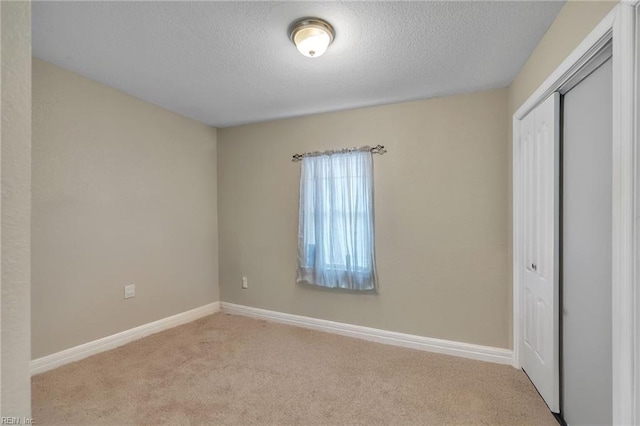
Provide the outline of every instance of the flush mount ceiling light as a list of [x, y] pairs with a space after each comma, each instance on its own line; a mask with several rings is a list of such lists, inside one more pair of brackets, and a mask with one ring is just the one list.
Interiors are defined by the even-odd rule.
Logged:
[[300, 53], [308, 57], [318, 57], [325, 53], [328, 47], [334, 39], [334, 31], [332, 26], [325, 21], [318, 18], [303, 18], [293, 23], [290, 28], [290, 38], [297, 48]]

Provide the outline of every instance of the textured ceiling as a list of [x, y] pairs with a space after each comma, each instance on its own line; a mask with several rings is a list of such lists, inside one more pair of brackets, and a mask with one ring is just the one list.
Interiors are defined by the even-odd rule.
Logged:
[[[397, 102], [508, 86], [558, 13], [564, 2], [490, 2], [478, 1], [456, 2], [144, 2], [39, 2], [33, 1], [33, 55], [142, 99], [202, 122], [219, 127], [315, 113]], [[307, 58], [299, 54], [288, 38], [287, 29], [293, 20], [306, 16], [318, 16], [330, 22], [336, 30], [336, 38], [325, 55], [319, 58]]]

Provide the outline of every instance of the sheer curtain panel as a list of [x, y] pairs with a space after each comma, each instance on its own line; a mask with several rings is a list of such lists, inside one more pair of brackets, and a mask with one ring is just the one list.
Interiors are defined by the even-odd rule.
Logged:
[[299, 216], [297, 281], [329, 288], [337, 288], [353, 290], [374, 290], [376, 285], [374, 237], [373, 188], [372, 154], [368, 148], [359, 151], [326, 155], [309, 156], [302, 159], [301, 170]]

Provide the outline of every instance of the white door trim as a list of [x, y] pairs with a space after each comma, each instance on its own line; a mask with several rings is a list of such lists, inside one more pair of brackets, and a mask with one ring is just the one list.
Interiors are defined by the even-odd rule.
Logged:
[[[633, 282], [635, 286], [635, 304], [632, 308], [635, 316], [635, 330], [631, 331], [631, 335], [636, 336], [634, 351], [635, 351], [635, 376], [633, 385], [634, 387], [633, 395], [629, 395], [631, 402], [631, 408], [632, 422], [640, 425], [640, 336], [640, 294], [640, 286], [637, 273], [639, 265], [635, 264]], [[635, 68], [633, 72], [635, 76], [635, 85], [633, 105], [635, 115], [632, 116], [633, 128], [633, 147], [635, 150], [636, 156], [640, 155], [640, 129], [638, 121], [638, 117], [640, 114], [640, 0], [636, 0], [633, 4], [635, 11], [635, 44], [634, 48], [635, 56]], [[640, 246], [640, 228], [637, 221], [640, 211], [638, 204], [640, 201], [640, 184], [638, 184], [639, 175], [638, 168], [640, 164], [640, 158], [636, 157], [635, 169], [636, 210], [634, 211], [636, 220], [636, 233], [634, 251], [636, 261], [637, 263], [637, 251]]]
[[640, 424], [640, 342], [637, 336], [640, 331], [640, 292], [637, 288], [635, 269], [637, 264], [636, 248], [640, 242], [640, 235], [636, 235], [636, 219], [640, 219], [637, 215], [636, 200], [640, 200], [640, 193], [636, 198], [636, 191], [640, 189], [636, 172], [636, 158], [638, 142], [637, 132], [639, 88], [637, 84], [637, 61], [640, 57], [639, 46], [635, 46], [637, 17], [637, 10], [640, 0], [626, 0], [617, 5], [541, 85], [514, 114], [513, 121], [513, 315], [514, 368], [520, 368], [521, 316], [521, 286], [519, 265], [522, 265], [520, 247], [522, 237], [520, 203], [520, 173], [518, 162], [520, 155], [518, 143], [521, 119], [550, 94], [560, 89], [612, 39], [613, 47], [613, 198], [612, 283], [613, 387], [613, 424]]
[[636, 273], [637, 253], [636, 217], [639, 210], [636, 208], [637, 192], [636, 157], [638, 140], [636, 132], [638, 107], [636, 101], [637, 89], [636, 85], [637, 73], [635, 38], [636, 38], [636, 17], [638, 2], [621, 4], [615, 21], [613, 35], [613, 173], [612, 308], [612, 331], [613, 355], [612, 359], [613, 385], [613, 424], [640, 424], [639, 402], [640, 396], [640, 381], [635, 360], [640, 356], [636, 329], [640, 306], [634, 297], [637, 291]]

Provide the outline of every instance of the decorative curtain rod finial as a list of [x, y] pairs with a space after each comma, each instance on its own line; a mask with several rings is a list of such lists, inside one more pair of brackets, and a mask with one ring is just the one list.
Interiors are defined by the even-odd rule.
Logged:
[[371, 149], [371, 153], [374, 154], [379, 154], [381, 155], [387, 152], [387, 151], [383, 145], [378, 145], [372, 148]]

